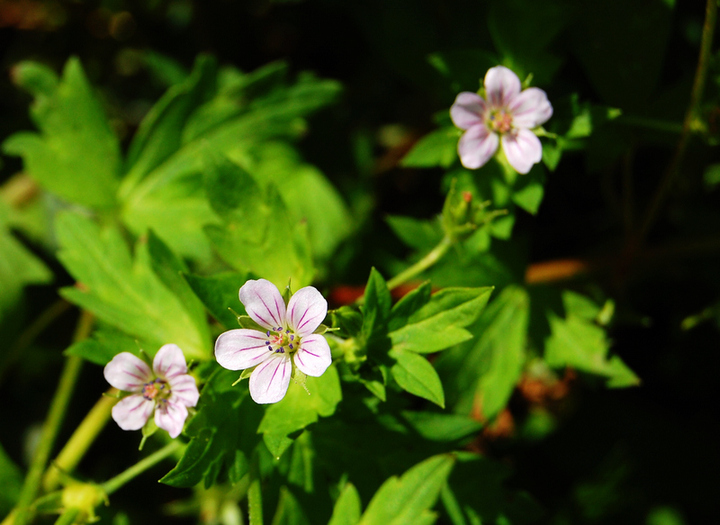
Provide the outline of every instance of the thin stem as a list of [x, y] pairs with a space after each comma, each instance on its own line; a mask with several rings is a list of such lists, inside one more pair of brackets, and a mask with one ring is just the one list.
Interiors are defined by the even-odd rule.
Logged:
[[400, 273], [396, 276], [387, 282], [387, 286], [391, 290], [403, 284], [412, 279], [426, 270], [436, 263], [444, 256], [452, 245], [453, 241], [449, 236], [445, 236], [433, 249], [420, 260]]
[[186, 445], [180, 441], [174, 440], [157, 451], [144, 458], [134, 465], [130, 467], [121, 473], [102, 484], [101, 487], [108, 496], [139, 475], [176, 452]]
[[660, 209], [680, 171], [680, 166], [687, 148], [702, 99], [709, 65], [711, 57], [711, 50], [717, 15], [717, 0], [707, 0], [706, 7], [706, 13], [702, 36], [698, 63], [691, 93], [689, 105], [685, 115], [682, 131], [673, 157], [646, 213], [645, 218], [634, 242], [636, 248], [642, 243], [656, 219]]
[[48, 492], [54, 489], [59, 485], [62, 473], [71, 471], [75, 468], [97, 436], [110, 418], [112, 408], [116, 401], [115, 396], [119, 390], [111, 388], [96, 403], [77, 428], [46, 472], [43, 481], [43, 489]]
[[[18, 510], [15, 521], [15, 525], [24, 525], [28, 522], [30, 505], [35, 498], [40, 488], [43, 473], [49, 458], [58, 432], [74, 389], [75, 383], [82, 367], [82, 358], [75, 356], [69, 356], [66, 361], [56, 392], [51, 404], [48, 416], [42, 428], [40, 440], [23, 485], [17, 506]], [[92, 315], [86, 311], [82, 311], [73, 340], [78, 341], [86, 338], [91, 329], [93, 321]]]
[[263, 516], [262, 501], [261, 482], [259, 474], [258, 458], [255, 456], [252, 461], [250, 471], [250, 482], [247, 494], [248, 500], [249, 525], [263, 525]]

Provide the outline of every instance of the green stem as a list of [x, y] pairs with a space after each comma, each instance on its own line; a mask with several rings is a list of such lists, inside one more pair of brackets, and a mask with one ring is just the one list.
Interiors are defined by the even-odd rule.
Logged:
[[707, 0], [706, 7], [706, 13], [702, 36], [698, 63], [691, 93], [689, 105], [684, 120], [682, 130], [674, 155], [647, 211], [643, 222], [633, 243], [636, 248], [641, 244], [655, 221], [661, 207], [669, 193], [675, 180], [680, 172], [680, 167], [693, 131], [694, 123], [697, 118], [699, 107], [702, 100], [706, 80], [707, 72], [711, 59], [712, 44], [717, 15], [717, 0]]
[[642, 128], [659, 131], [678, 134], [682, 133], [684, 128], [683, 123], [679, 122], [648, 118], [630, 115], [623, 115], [616, 121], [620, 124]]
[[[40, 487], [44, 470], [49, 458], [58, 432], [74, 389], [75, 383], [82, 367], [82, 359], [76, 356], [69, 356], [66, 361], [61, 377], [46, 420], [42, 428], [40, 440], [23, 485], [17, 506], [18, 510], [15, 521], [15, 525], [25, 525], [30, 517], [29, 506], [37, 495]], [[78, 342], [88, 336], [93, 322], [93, 316], [86, 311], [82, 311], [73, 340]]]
[[257, 456], [255, 456], [252, 461], [250, 472], [250, 482], [247, 494], [248, 500], [249, 525], [263, 525], [262, 493], [261, 492], [261, 482], [259, 474], [259, 468]]
[[433, 265], [445, 255], [454, 242], [447, 234], [434, 248], [419, 261], [409, 267], [387, 282], [387, 286], [391, 290], [407, 282], [423, 272]]
[[110, 418], [112, 408], [117, 400], [114, 396], [119, 392], [113, 388], [100, 398], [77, 428], [46, 472], [43, 481], [43, 487], [46, 492], [53, 490], [59, 485], [62, 473], [71, 471], [75, 468], [97, 436]]
[[134, 465], [130, 467], [121, 473], [102, 484], [101, 487], [106, 494], [110, 495], [137, 476], [173, 454], [185, 446], [181, 441], [174, 440], [157, 451], [144, 458]]

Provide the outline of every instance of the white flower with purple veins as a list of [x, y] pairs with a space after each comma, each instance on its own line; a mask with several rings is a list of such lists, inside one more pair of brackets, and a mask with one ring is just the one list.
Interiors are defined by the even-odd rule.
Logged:
[[250, 375], [249, 388], [252, 399], [261, 404], [278, 402], [285, 396], [295, 367], [307, 376], [320, 377], [331, 364], [331, 354], [329, 346], [324, 336], [314, 333], [327, 315], [327, 302], [317, 289], [311, 286], [302, 288], [294, 294], [286, 305], [277, 287], [265, 279], [247, 281], [239, 290], [239, 298], [249, 315], [264, 331], [243, 328], [230, 330], [220, 335], [215, 343], [215, 356], [220, 365], [230, 370], [254, 369]]
[[544, 91], [533, 87], [522, 90], [519, 78], [510, 70], [502, 66], [496, 66], [487, 71], [484, 81], [486, 100], [473, 92], [463, 92], [458, 95], [450, 111], [453, 123], [459, 128], [466, 130], [458, 144], [458, 152], [463, 166], [469, 169], [475, 169], [484, 165], [496, 152], [500, 141], [508, 162], [518, 173], [526, 174], [542, 157], [542, 146], [540, 140], [531, 130], [543, 124], [552, 116], [553, 110]]
[[154, 419], [157, 426], [167, 431], [173, 439], [181, 433], [188, 414], [188, 407], [195, 407], [199, 398], [199, 394], [194, 377], [187, 374], [187, 367], [183, 351], [176, 344], [166, 344], [159, 349], [153, 361], [152, 370], [143, 360], [128, 352], [123, 352], [115, 356], [104, 368], [105, 379], [116, 389], [133, 393], [121, 399], [112, 409], [112, 416], [122, 430], [137, 430], [142, 428], [154, 412]]

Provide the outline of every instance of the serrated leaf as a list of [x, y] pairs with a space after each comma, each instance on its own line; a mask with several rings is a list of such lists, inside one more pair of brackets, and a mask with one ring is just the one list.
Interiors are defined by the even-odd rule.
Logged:
[[102, 231], [91, 220], [76, 213], [66, 212], [57, 216], [56, 229], [61, 248], [57, 257], [82, 286], [73, 288], [64, 288], [61, 292], [65, 298], [95, 314], [99, 319], [137, 338], [146, 345], [145, 350], [152, 355], [161, 345], [172, 342], [180, 346], [187, 358], [205, 360], [211, 354], [205, 334], [199, 331], [179, 298], [166, 287], [152, 270], [146, 242], [137, 243], [134, 261], [119, 231], [111, 227]]
[[475, 340], [442, 354], [437, 363], [448, 391], [448, 397], [454, 406], [454, 411], [461, 414], [466, 414], [471, 412], [475, 403], [479, 402], [484, 417], [491, 418], [505, 406], [521, 373], [525, 358], [525, 345], [529, 312], [529, 299], [525, 290], [515, 286], [509, 286], [487, 307], [471, 330], [476, 336]]
[[393, 377], [399, 386], [408, 392], [433, 402], [443, 408], [445, 403], [443, 387], [439, 377], [432, 365], [422, 356], [411, 352], [393, 349], [389, 355], [397, 361], [390, 369]]
[[26, 170], [47, 190], [68, 201], [94, 208], [110, 208], [115, 205], [120, 167], [120, 151], [119, 144], [77, 58], [71, 58], [66, 64], [61, 81], [51, 93], [52, 82], [46, 72], [41, 73], [42, 79], [31, 81], [28, 87], [37, 95], [31, 110], [31, 116], [41, 133], [20, 132], [9, 137], [3, 144], [3, 149], [6, 154], [22, 156]]
[[105, 365], [112, 360], [115, 355], [122, 352], [129, 352], [137, 354], [139, 350], [137, 339], [127, 335], [119, 330], [107, 326], [103, 326], [93, 332], [92, 336], [81, 341], [74, 343], [64, 351], [64, 355], [74, 355], [101, 366]]
[[265, 443], [274, 457], [280, 457], [292, 442], [290, 435], [302, 430], [322, 417], [328, 417], [334, 413], [337, 405], [342, 398], [338, 373], [335, 367], [331, 365], [321, 377], [306, 377], [306, 390], [300, 385], [292, 381], [285, 396], [281, 401], [270, 406], [267, 410], [258, 428], [258, 432], [263, 434]]
[[282, 200], [272, 185], [263, 190], [245, 170], [226, 159], [218, 157], [208, 161], [206, 168], [206, 192], [214, 209], [224, 222], [223, 226], [207, 226], [206, 231], [220, 257], [232, 267], [241, 271], [248, 270], [267, 279], [282, 289], [290, 281], [297, 289], [310, 283], [313, 271], [306, 231], [301, 223], [294, 222], [290, 217]]
[[605, 330], [592, 322], [571, 314], [564, 319], [550, 311], [547, 315], [552, 335], [545, 341], [545, 361], [552, 367], [559, 367], [570, 366], [582, 371], [607, 377], [607, 386], [611, 388], [619, 388], [638, 385], [641, 381], [630, 368], [616, 355], [608, 356], [610, 345], [606, 337]]
[[384, 483], [373, 497], [359, 523], [363, 525], [399, 525], [429, 523], [434, 523], [434, 515], [428, 510], [433, 507], [454, 465], [454, 457], [450, 455], [442, 455], [432, 457], [413, 467], [403, 474], [400, 478], [391, 477]]
[[236, 484], [249, 469], [248, 459], [260, 440], [255, 431], [262, 414], [262, 409], [251, 400], [246, 389], [232, 386], [236, 373], [224, 370], [219, 370], [203, 388], [195, 417], [188, 423], [185, 432], [191, 439], [182, 457], [176, 466], [159, 481], [177, 487], [192, 487], [202, 482], [207, 489], [218, 481], [227, 480]]
[[405, 325], [389, 333], [394, 349], [422, 353], [430, 353], [440, 351], [472, 338], [472, 334], [464, 328], [476, 320], [486, 305], [492, 291], [492, 287], [481, 288], [448, 288], [441, 290], [433, 295], [428, 302], [409, 317]]
[[335, 503], [332, 516], [327, 525], [355, 525], [360, 519], [362, 510], [360, 497], [356, 488], [350, 483], [346, 483]]
[[238, 292], [248, 279], [248, 274], [244, 272], [227, 272], [205, 277], [191, 274], [183, 275], [194, 292], [200, 299], [211, 314], [227, 329], [237, 328], [238, 323], [237, 318], [230, 308], [240, 314], [244, 312], [243, 304], [239, 302]]
[[448, 168], [458, 159], [457, 146], [462, 131], [454, 127], [446, 127], [433, 131], [419, 140], [402, 160], [400, 164], [404, 167], [432, 167], [439, 166], [444, 168]]

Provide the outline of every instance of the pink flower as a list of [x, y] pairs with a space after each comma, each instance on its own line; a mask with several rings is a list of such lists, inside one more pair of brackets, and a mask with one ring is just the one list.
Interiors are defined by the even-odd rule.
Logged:
[[469, 169], [476, 169], [484, 165], [496, 152], [500, 140], [507, 160], [514, 169], [520, 173], [525, 174], [542, 159], [542, 146], [537, 136], [530, 130], [541, 125], [551, 117], [553, 110], [544, 91], [538, 88], [529, 88], [522, 91], [520, 81], [515, 73], [501, 65], [488, 69], [484, 81], [486, 100], [475, 93], [463, 92], [458, 95], [450, 111], [451, 117], [455, 125], [465, 131], [458, 144], [458, 152], [463, 166]]
[[187, 407], [194, 407], [198, 402], [199, 394], [194, 378], [188, 374], [184, 354], [178, 346], [173, 344], [166, 344], [159, 349], [153, 361], [152, 371], [143, 360], [128, 352], [123, 352], [115, 356], [104, 368], [105, 379], [114, 387], [120, 390], [134, 393], [119, 401], [112, 409], [112, 416], [122, 430], [137, 430], [142, 428], [154, 411], [154, 420], [158, 427], [167, 431], [173, 439], [181, 433], [188, 414]]
[[328, 343], [322, 335], [313, 333], [321, 324], [327, 313], [327, 302], [316, 288], [309, 286], [300, 289], [291, 297], [287, 306], [276, 286], [264, 279], [247, 281], [239, 290], [239, 297], [250, 317], [265, 330], [241, 329], [230, 330], [220, 335], [215, 343], [215, 356], [220, 365], [230, 370], [241, 370], [255, 367], [250, 376], [249, 388], [252, 399], [261, 404], [279, 402], [285, 395], [295, 367], [308, 376], [318, 377], [322, 375], [331, 363], [331, 355]]

